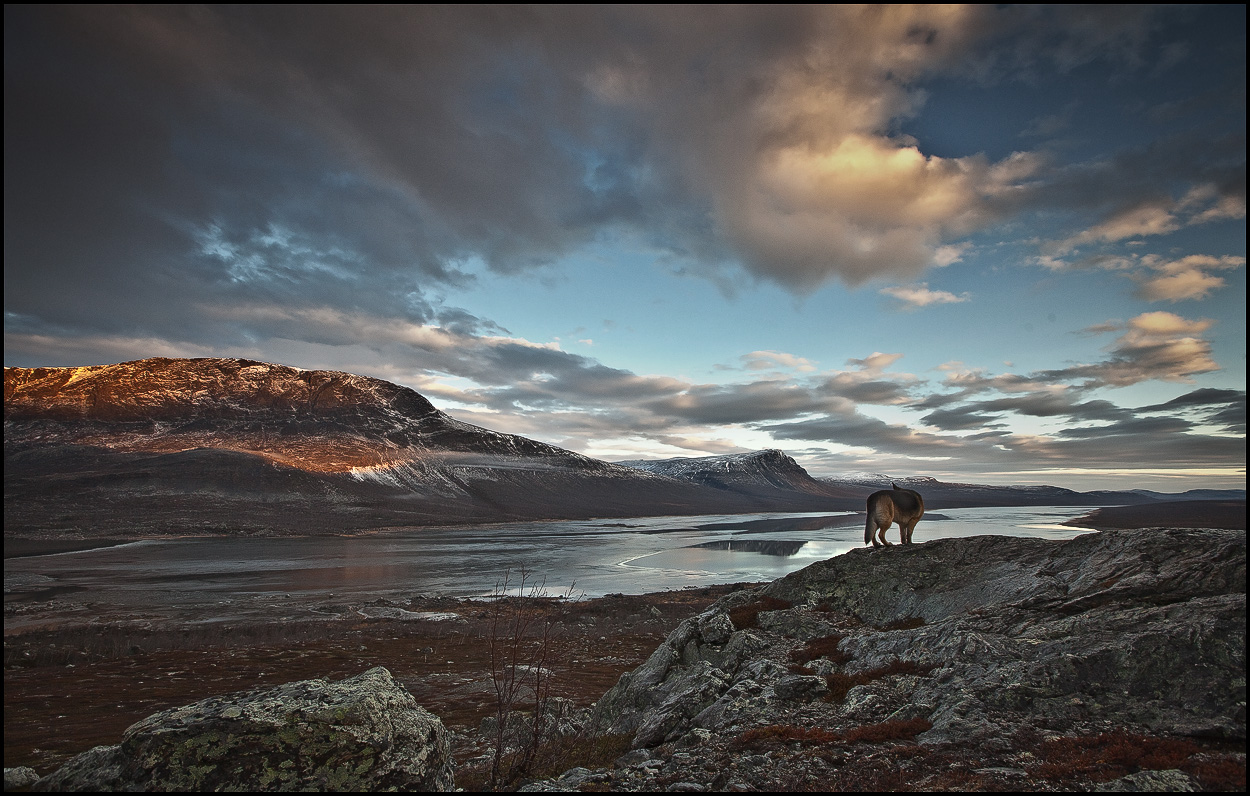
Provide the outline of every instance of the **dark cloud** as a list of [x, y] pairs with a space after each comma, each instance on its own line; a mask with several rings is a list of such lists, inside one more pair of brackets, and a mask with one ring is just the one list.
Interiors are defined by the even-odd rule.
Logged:
[[1203, 388], [1189, 392], [1165, 403], [1142, 407], [1138, 412], [1175, 412], [1189, 414], [1204, 423], [1222, 427], [1228, 433], [1245, 435], [1246, 429], [1246, 393], [1242, 391], [1208, 388]]
[[1080, 421], [1103, 421], [1124, 419], [1128, 413], [1123, 409], [1105, 400], [1077, 402], [1078, 392], [1065, 390], [1034, 393], [969, 404], [969, 407], [988, 412], [1013, 412], [1020, 415], [1039, 417], [1065, 417]]
[[760, 425], [760, 429], [766, 431], [777, 439], [822, 441], [851, 446], [865, 447], [896, 455], [919, 456], [936, 456], [951, 455], [968, 447], [962, 439], [917, 431], [903, 425], [890, 424], [878, 419], [857, 413], [848, 415], [832, 415], [791, 423]]
[[[744, 272], [802, 294], [829, 280], [909, 279], [965, 250], [949, 244], [989, 225], [1034, 213], [1072, 213], [1052, 244], [1063, 255], [1159, 230], [1232, 218], [1245, 196], [1245, 133], [1210, 135], [1206, 113], [1244, 114], [1244, 55], [1220, 96], [1241, 89], [1241, 104], [1209, 102], [1200, 117], [1174, 116], [1172, 136], [1086, 161], [1063, 164], [1060, 150], [935, 159], [896, 130], [923, 109], [925, 81], [938, 77], [998, 85], [1103, 62], [1128, 75], [1179, 62], [1159, 26], [1190, 12], [1149, 7], [894, 7], [377, 6], [5, 6], [5, 359], [15, 365], [83, 364], [156, 355], [238, 354], [317, 367], [344, 367], [423, 386], [481, 414], [575, 443], [624, 430], [668, 444], [731, 449], [694, 428], [745, 425], [784, 439], [833, 441], [899, 456], [968, 457], [979, 465], [1044, 461], [1194, 461], [1225, 444], [1190, 432], [1202, 422], [1245, 431], [1245, 395], [1201, 390], [1133, 413], [1087, 393], [1153, 379], [1183, 381], [1216, 369], [1204, 322], [1154, 312], [1102, 330], [1119, 334], [1102, 361], [1027, 374], [950, 373], [940, 394], [912, 375], [885, 372], [902, 355], [873, 353], [843, 371], [712, 386], [636, 373], [521, 338], [444, 298], [469, 283], [479, 263], [504, 274], [540, 269], [583, 246], [609, 239], [636, 241], [669, 268], [731, 283]], [[1048, 439], [1004, 432], [1006, 415], [1069, 419], [1082, 426]], [[922, 432], [859, 414], [861, 404], [929, 411], [923, 422], [954, 435]], [[744, 358], [747, 368], [810, 373], [807, 360], [766, 350]], [[1206, 294], [1191, 282], [1154, 287], [1165, 299]], [[938, 300], [918, 285], [912, 300]], [[1114, 451], [1095, 450], [1114, 435]]]
[[1004, 428], [1005, 424], [1001, 422], [1000, 415], [984, 412], [980, 405], [973, 404], [946, 409], [941, 409], [930, 412], [921, 418], [921, 422], [926, 425], [946, 431], [961, 431], [990, 428]]
[[857, 404], [871, 404], [890, 405], [904, 403], [909, 400], [914, 385], [885, 380], [875, 380], [861, 381], [830, 379], [822, 387], [831, 394], [845, 398]]
[[1105, 440], [1109, 438], [1127, 435], [1142, 435], [1171, 434], [1190, 431], [1195, 424], [1180, 418], [1172, 417], [1141, 417], [1129, 419], [1106, 425], [1087, 427], [1066, 428], [1058, 431], [1057, 436], [1063, 438], [1079, 438], [1086, 439], [1095, 438]]
[[1224, 426], [1224, 430], [1229, 433], [1242, 435], [1243, 444], [1247, 426], [1246, 402], [1244, 398], [1238, 403], [1232, 404], [1208, 416], [1208, 422]]
[[779, 439], [819, 441], [872, 449], [871, 456], [858, 455], [859, 468], [876, 461], [881, 469], [913, 471], [919, 466], [925, 470], [944, 469], [972, 473], [1041, 468], [1104, 469], [1126, 471], [1151, 467], [1177, 468], [1225, 467], [1244, 451], [1244, 439], [1187, 433], [1194, 425], [1178, 418], [1151, 418], [1131, 419], [1103, 426], [1065, 430], [1054, 436], [1025, 435], [1003, 431], [990, 431], [961, 437], [926, 433], [856, 414], [851, 417], [832, 417], [760, 427]]
[[[269, 300], [430, 320], [440, 286], [463, 280], [462, 264], [475, 257], [504, 272], [539, 267], [604, 234], [636, 235], [678, 268], [714, 275], [736, 259], [755, 274], [804, 291], [834, 276], [855, 282], [883, 272], [912, 276], [932, 263], [939, 244], [1002, 215], [983, 194], [1018, 179], [978, 159], [930, 161], [880, 133], [921, 101], [910, 84], [934, 72], [971, 69], [982, 80], [1020, 79], [1042, 61], [1068, 69], [1096, 58], [1131, 64], [1162, 12], [993, 9], [794, 7], [790, 8], [524, 7], [8, 7], [5, 12], [6, 310], [98, 333], [148, 334], [202, 343], [232, 335], [194, 312], [200, 301]], [[1145, 179], [1205, 180], [1235, 192], [1239, 146], [1244, 197], [1244, 143], [1204, 140], [1202, 146], [1139, 153], [1108, 166], [1118, 177], [1027, 191], [1042, 204], [1094, 201], [1095, 187]], [[820, 175], [819, 159], [883, 160], [844, 188]]]
[[1246, 405], [1246, 393], [1242, 391], [1212, 388], [1201, 388], [1184, 394], [1166, 402], [1142, 407], [1139, 411], [1147, 412], [1213, 407], [1224, 405]]

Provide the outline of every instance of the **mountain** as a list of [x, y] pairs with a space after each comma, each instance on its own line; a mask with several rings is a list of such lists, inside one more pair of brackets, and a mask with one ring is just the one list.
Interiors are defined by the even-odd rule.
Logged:
[[152, 359], [109, 365], [73, 368], [5, 368], [5, 522], [8, 535], [174, 533], [199, 532], [266, 533], [335, 532], [387, 526], [491, 522], [524, 519], [806, 510], [820, 503], [795, 490], [728, 491], [598, 460], [519, 436], [496, 432], [452, 419], [414, 390], [381, 380], [339, 372], [307, 370], [241, 359]]
[[1036, 486], [1023, 485], [1005, 486], [943, 482], [930, 477], [916, 476], [890, 476], [874, 473], [852, 472], [816, 479], [823, 485], [831, 489], [855, 491], [866, 495], [872, 491], [891, 488], [891, 484], [921, 492], [927, 509], [985, 506], [1028, 506], [1033, 505], [1088, 506], [1133, 505], [1175, 500], [1218, 500], [1245, 499], [1245, 490], [1193, 490], [1185, 493], [1171, 494], [1137, 490], [1118, 491], [1106, 490], [1080, 492], [1060, 487], [1042, 485]]
[[1158, 493], [1145, 490], [1080, 492], [1055, 486], [1001, 486], [944, 482], [925, 476], [888, 476], [880, 473], [848, 472], [829, 477], [812, 478], [795, 460], [778, 449], [707, 457], [617, 461], [617, 464], [746, 496], [787, 494], [796, 506], [810, 500], [821, 504], [816, 510], [827, 510], [831, 505], [846, 510], [863, 511], [865, 499], [873, 492], [895, 486], [921, 492], [927, 509], [985, 506], [1101, 506], [1151, 504], [1162, 501], [1191, 500], [1245, 500], [1245, 490], [1197, 490], [1176, 494]]
[[862, 510], [865, 494], [854, 488], [847, 489], [819, 482], [791, 457], [779, 450], [771, 449], [746, 453], [694, 458], [675, 458], [660, 460], [620, 460], [616, 464], [654, 474], [713, 488], [724, 492], [762, 499], [781, 494], [789, 495], [796, 505], [810, 503], [814, 510], [826, 510], [835, 505], [845, 510]]
[[[517, 435], [496, 432], [454, 420], [414, 390], [375, 378], [236, 359], [151, 359], [108, 365], [72, 368], [4, 368], [4, 514], [6, 538], [204, 533], [278, 534], [347, 532], [373, 528], [549, 519], [762, 512], [862, 510], [866, 495], [890, 484], [887, 476], [860, 472], [835, 479], [814, 479], [792, 458], [778, 450], [709, 457], [609, 463]], [[923, 493], [928, 508], [998, 505], [1090, 505], [1137, 504], [1182, 498], [1143, 492], [1076, 492], [1055, 487], [1004, 487], [946, 483], [918, 477], [894, 479]]]

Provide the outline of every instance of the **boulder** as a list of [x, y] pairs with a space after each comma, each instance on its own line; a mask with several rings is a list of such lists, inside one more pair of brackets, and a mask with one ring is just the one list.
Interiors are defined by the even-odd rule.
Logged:
[[39, 779], [38, 775], [32, 768], [24, 766], [9, 768], [4, 768], [4, 788], [5, 792], [28, 789], [31, 785]]
[[317, 679], [209, 698], [193, 704], [156, 713], [126, 729], [119, 746], [98, 747], [75, 758], [36, 783], [33, 789], [47, 791], [209, 791], [232, 790], [265, 791], [317, 790], [322, 791], [445, 791], [453, 789], [452, 762], [446, 730], [438, 717], [418, 706], [412, 696], [385, 668], [378, 667], [336, 683]]

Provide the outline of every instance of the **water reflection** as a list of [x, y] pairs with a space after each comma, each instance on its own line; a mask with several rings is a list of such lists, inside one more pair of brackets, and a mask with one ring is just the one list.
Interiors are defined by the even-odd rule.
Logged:
[[731, 530], [740, 533], [762, 533], [782, 531], [811, 531], [862, 525], [864, 521], [862, 514], [843, 513], [838, 515], [831, 515], [753, 519], [744, 518], [734, 522], [707, 523], [696, 526], [696, 530], [705, 531]]
[[799, 541], [738, 539], [736, 540], [724, 540], [701, 543], [689, 547], [734, 552], [746, 552], [774, 556], [787, 557], [795, 555], [808, 542]]
[[[770, 580], [863, 545], [863, 514], [827, 512], [511, 523], [483, 526], [402, 529], [385, 534], [348, 537], [264, 538], [170, 538], [104, 548], [5, 560], [6, 626], [25, 621], [16, 605], [37, 603], [80, 616], [106, 611], [124, 611], [136, 621], [202, 615], [213, 610], [242, 613], [280, 610], [305, 613], [329, 600], [360, 602], [382, 598], [401, 600], [418, 592], [470, 596], [489, 595], [504, 573], [525, 570], [550, 593], [576, 592], [592, 596], [621, 592], [633, 594], [692, 586]], [[1066, 539], [1088, 531], [1059, 525], [1089, 508], [1027, 507], [1023, 508], [946, 509], [943, 516], [926, 516], [916, 530], [917, 543], [945, 537], [991, 534]]]

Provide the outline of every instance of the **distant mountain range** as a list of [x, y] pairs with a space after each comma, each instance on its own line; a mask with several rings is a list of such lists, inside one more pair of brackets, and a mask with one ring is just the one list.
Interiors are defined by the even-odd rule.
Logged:
[[1162, 501], [1221, 500], [1246, 499], [1246, 490], [1191, 490], [1181, 493], [1163, 493], [1146, 490], [1102, 490], [1079, 492], [1055, 486], [1000, 486], [943, 482], [927, 477], [897, 477], [868, 473], [848, 473], [817, 480], [830, 487], [840, 489], [855, 489], [861, 492], [890, 488], [892, 482], [902, 488], [915, 490], [923, 494], [927, 508], [947, 508], [985, 506], [1025, 506], [1036, 505], [1081, 506], [1134, 505]]
[[[6, 536], [178, 534], [207, 532], [248, 534], [331, 533], [393, 526], [492, 522], [525, 519], [645, 516], [751, 512], [862, 510], [866, 495], [889, 482], [885, 475], [814, 480], [794, 459], [777, 450], [705, 458], [609, 463], [519, 436], [484, 429], [452, 419], [414, 390], [381, 380], [339, 372], [306, 370], [240, 359], [153, 359], [76, 368], [4, 368], [4, 512]], [[930, 506], [1059, 504], [1105, 505], [1172, 498], [1148, 493], [1078, 493], [1051, 487], [985, 487], [907, 478], [907, 486], [921, 490]]]

